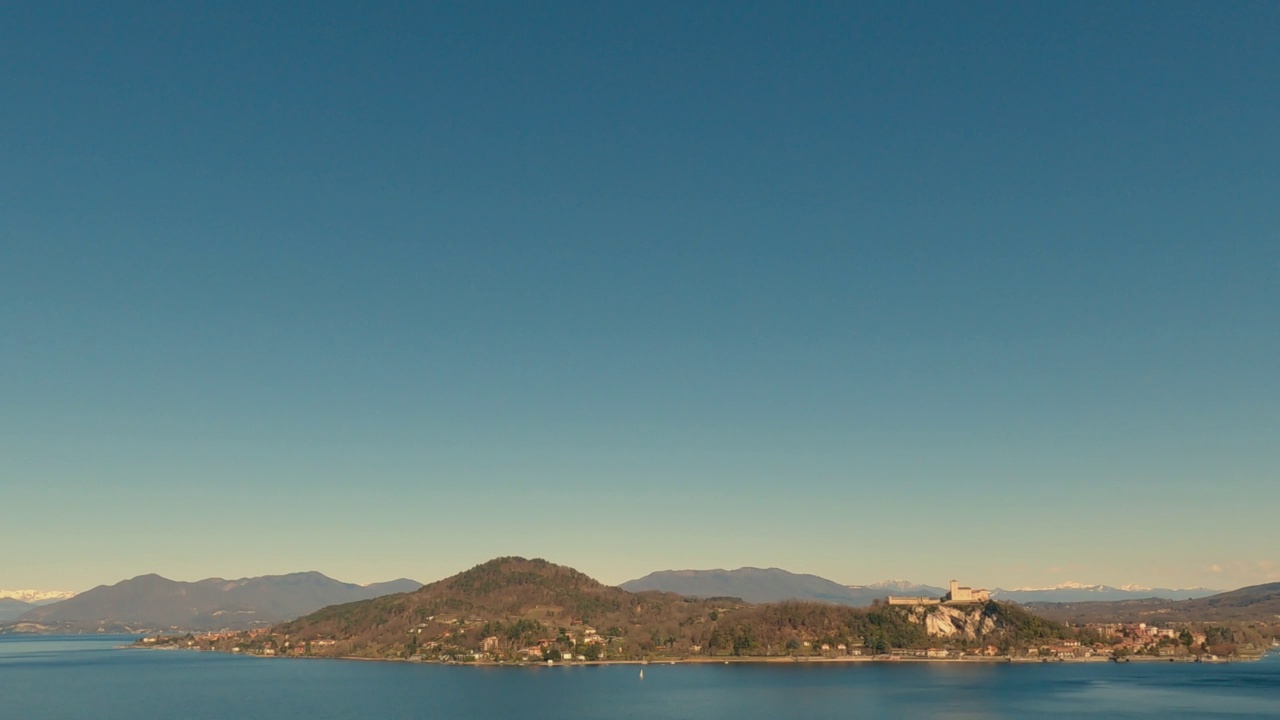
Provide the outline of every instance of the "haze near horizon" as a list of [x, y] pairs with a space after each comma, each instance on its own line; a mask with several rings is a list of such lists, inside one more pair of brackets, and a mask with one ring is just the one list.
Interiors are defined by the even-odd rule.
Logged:
[[1280, 502], [1280, 202], [1280, 44], [1280, 14], [1273, 3], [834, 4], [702, 3], [499, 5], [224, 3], [206, 7], [125, 2], [106, 5], [26, 3], [0, 9], [0, 483], [0, 588], [83, 589], [150, 572], [179, 581], [317, 570], [346, 582], [442, 578], [501, 554], [548, 558], [614, 584], [661, 569], [772, 566], [856, 585], [894, 577], [1008, 588], [1074, 582], [1225, 589], [1280, 579], [1280, 558], [1269, 538]]

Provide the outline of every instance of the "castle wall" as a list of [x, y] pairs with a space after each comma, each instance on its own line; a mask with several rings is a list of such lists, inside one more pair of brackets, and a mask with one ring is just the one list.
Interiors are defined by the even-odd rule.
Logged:
[[921, 606], [934, 605], [938, 605], [941, 601], [936, 598], [908, 596], [888, 596], [888, 604], [893, 605]]

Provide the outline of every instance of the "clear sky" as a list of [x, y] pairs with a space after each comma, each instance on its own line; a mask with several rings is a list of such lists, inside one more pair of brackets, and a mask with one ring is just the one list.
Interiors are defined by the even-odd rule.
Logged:
[[498, 555], [544, 556], [615, 584], [657, 569], [776, 566], [856, 584], [890, 577], [1008, 587], [1065, 581], [1230, 588], [1280, 578], [1280, 7], [1274, 2], [587, 3], [120, 3], [17, 2], [0, 7], [0, 586], [81, 589], [152, 571], [182, 580], [316, 570], [347, 581], [443, 577]]

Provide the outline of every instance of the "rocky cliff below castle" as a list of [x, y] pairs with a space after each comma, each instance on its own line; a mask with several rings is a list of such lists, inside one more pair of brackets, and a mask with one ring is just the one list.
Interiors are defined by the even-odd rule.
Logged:
[[904, 614], [908, 622], [922, 627], [929, 637], [957, 641], [997, 643], [1021, 643], [1064, 638], [1072, 634], [1067, 628], [1032, 614], [1014, 605], [988, 601], [989, 602], [960, 605], [931, 605], [895, 608]]
[[997, 630], [997, 622], [982, 606], [940, 606], [914, 607], [907, 610], [909, 621], [923, 624], [928, 635], [932, 637], [959, 638], [974, 641], [993, 633]]

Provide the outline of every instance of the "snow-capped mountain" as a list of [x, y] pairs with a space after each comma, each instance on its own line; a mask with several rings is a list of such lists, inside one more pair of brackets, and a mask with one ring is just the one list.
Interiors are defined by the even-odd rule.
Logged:
[[48, 605], [73, 597], [76, 593], [68, 591], [45, 591], [29, 589], [20, 590], [0, 590], [0, 622], [8, 622], [37, 607]]
[[890, 591], [901, 594], [910, 595], [938, 595], [946, 591], [942, 588], [915, 583], [911, 581], [902, 579], [888, 579], [866, 585], [849, 585], [849, 589], [860, 590], [875, 590]]
[[46, 591], [30, 589], [22, 589], [20, 590], [0, 590], [0, 599], [11, 599], [30, 604], [42, 604], [69, 599], [77, 594], [72, 591], [62, 591], [58, 590]]
[[1093, 585], [1070, 581], [1046, 587], [1023, 587], [1012, 589], [996, 589], [992, 591], [992, 598], [1023, 603], [1034, 602], [1071, 602], [1108, 601], [1149, 598], [1176, 600], [1195, 599], [1216, 594], [1222, 591], [1202, 587], [1174, 589], [1170, 588], [1152, 588], [1134, 584], [1128, 584], [1118, 587], [1103, 585]]
[[[1092, 585], [1071, 581], [1065, 581], [1065, 582], [1050, 586], [1042, 587], [1023, 587], [1010, 590], [1008, 592], [1030, 592], [1071, 589], [1076, 590], [1100, 590], [1107, 587], [1103, 585]], [[1119, 589], [1131, 588], [1138, 590], [1144, 590], [1149, 588], [1142, 588], [1138, 586], [1128, 585]]]
[[866, 585], [865, 587], [878, 589], [905, 590], [913, 588], [918, 585], [910, 581], [902, 579], [888, 579]]

